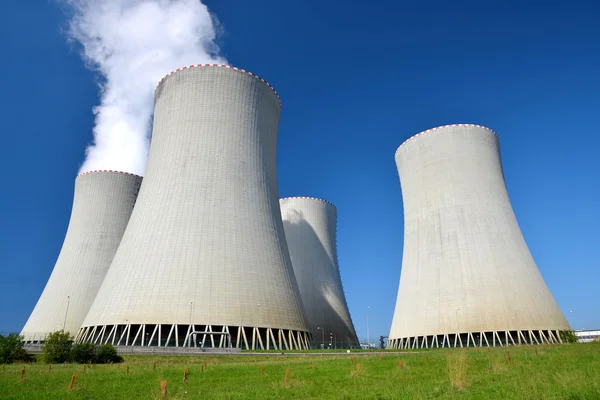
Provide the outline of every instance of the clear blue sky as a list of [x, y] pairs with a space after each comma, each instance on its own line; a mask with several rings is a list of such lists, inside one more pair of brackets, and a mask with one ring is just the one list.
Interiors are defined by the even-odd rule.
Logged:
[[[370, 305], [369, 325], [372, 338], [388, 334], [394, 309], [401, 266], [403, 231], [402, 199], [393, 156], [397, 147], [412, 134], [445, 123], [477, 123], [499, 132], [506, 180], [515, 211], [531, 252], [555, 298], [575, 328], [600, 328], [600, 305], [596, 291], [600, 282], [600, 131], [598, 123], [600, 104], [600, 2], [563, 6], [493, 2], [403, 2], [376, 0], [365, 2], [302, 1], [258, 0], [252, 1], [212, 0], [205, 2], [223, 23], [222, 53], [232, 64], [251, 70], [268, 80], [279, 92], [284, 103], [279, 132], [278, 172], [281, 197], [301, 195], [324, 198], [338, 205], [338, 245], [343, 283], [354, 322], [361, 339], [366, 336], [366, 308]], [[0, 118], [2, 122], [0, 154], [0, 332], [20, 331], [37, 300], [58, 256], [70, 215], [74, 179], [91, 137], [93, 122], [92, 107], [99, 101], [94, 78], [60, 32], [66, 18], [51, 0], [3, 0], [0, 30]]]

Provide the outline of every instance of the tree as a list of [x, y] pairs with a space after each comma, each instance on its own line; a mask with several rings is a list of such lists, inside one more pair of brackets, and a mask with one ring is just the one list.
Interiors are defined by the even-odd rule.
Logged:
[[121, 362], [122, 358], [117, 354], [117, 351], [113, 345], [109, 344], [105, 344], [98, 347], [97, 352], [97, 363], [105, 364], [111, 362]]
[[79, 343], [73, 345], [71, 349], [71, 355], [70, 359], [74, 362], [84, 364], [90, 362], [95, 363], [97, 359], [98, 353], [98, 349], [96, 345], [92, 343]]
[[62, 363], [70, 360], [71, 350], [73, 342], [73, 337], [67, 332], [60, 330], [49, 335], [46, 339], [42, 347], [43, 357], [44, 361], [48, 363]]
[[578, 338], [572, 330], [563, 330], [559, 332], [560, 339], [561, 339], [563, 343], [576, 343], [579, 341]]
[[31, 358], [26, 352], [23, 347], [23, 337], [15, 333], [13, 333], [6, 336], [0, 335], [0, 363], [12, 363], [16, 361], [27, 361]]

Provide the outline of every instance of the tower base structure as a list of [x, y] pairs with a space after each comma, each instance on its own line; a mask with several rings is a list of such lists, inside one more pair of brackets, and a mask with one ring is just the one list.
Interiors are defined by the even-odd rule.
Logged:
[[559, 330], [520, 330], [518, 331], [501, 331], [479, 332], [469, 332], [423, 336], [392, 339], [388, 341], [387, 349], [412, 349], [435, 348], [474, 347], [497, 347], [521, 345], [539, 345], [544, 343], [551, 344], [562, 343]]
[[310, 349], [311, 338], [309, 333], [295, 330], [258, 327], [250, 327], [185, 324], [119, 324], [88, 327], [81, 328], [75, 339], [77, 343], [111, 344], [115, 346], [170, 347], [183, 347], [223, 349], [228, 348], [236, 348], [244, 350], [306, 350]]

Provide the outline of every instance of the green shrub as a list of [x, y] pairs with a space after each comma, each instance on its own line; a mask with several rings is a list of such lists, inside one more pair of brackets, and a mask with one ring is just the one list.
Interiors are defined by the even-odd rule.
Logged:
[[70, 360], [77, 363], [93, 363], [104, 364], [112, 362], [119, 362], [123, 360], [117, 353], [115, 347], [110, 344], [107, 344], [99, 346], [92, 343], [79, 343], [73, 345], [70, 354]]
[[560, 339], [565, 343], [577, 343], [578, 339], [574, 332], [571, 330], [564, 330], [559, 332]]
[[31, 356], [27, 354], [23, 347], [23, 337], [15, 333], [13, 333], [6, 336], [0, 335], [0, 363], [4, 364], [8, 364], [17, 361], [29, 361], [31, 358]]
[[98, 347], [97, 352], [97, 357], [96, 362], [99, 363], [104, 364], [112, 362], [121, 362], [122, 358], [117, 354], [117, 351], [113, 345], [109, 344], [105, 344]]
[[73, 345], [71, 349], [70, 356], [71, 361], [83, 364], [91, 362], [94, 363], [96, 362], [98, 355], [98, 350], [97, 346], [92, 343], [79, 343]]
[[43, 360], [48, 363], [62, 363], [70, 360], [71, 350], [73, 342], [72, 336], [67, 332], [61, 330], [51, 334], [46, 338], [42, 347]]

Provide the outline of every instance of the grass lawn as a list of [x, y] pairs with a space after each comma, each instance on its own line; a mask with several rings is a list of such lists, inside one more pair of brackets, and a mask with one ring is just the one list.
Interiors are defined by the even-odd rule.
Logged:
[[[383, 351], [367, 355], [363, 353], [347, 356], [252, 356], [188, 357], [126, 356], [124, 363], [117, 365], [87, 365], [69, 364], [65, 365], [21, 364], [3, 366], [0, 372], [0, 399], [161, 399], [160, 381], [167, 380], [167, 399], [469, 399], [600, 399], [600, 343], [590, 343], [536, 347], [512, 347], [508, 348], [432, 350], [400, 354]], [[69, 389], [69, 384], [74, 373], [78, 375], [73, 391]], [[186, 367], [189, 372], [187, 382], [182, 381]], [[285, 382], [286, 368], [289, 372], [287, 386]], [[26, 372], [21, 380], [23, 367]]]

